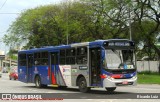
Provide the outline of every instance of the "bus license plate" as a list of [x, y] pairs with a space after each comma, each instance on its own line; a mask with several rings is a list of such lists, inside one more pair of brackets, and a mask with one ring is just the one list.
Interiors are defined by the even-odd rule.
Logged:
[[124, 82], [121, 83], [124, 84], [126, 84], [124, 85], [128, 84], [128, 81], [124, 81]]

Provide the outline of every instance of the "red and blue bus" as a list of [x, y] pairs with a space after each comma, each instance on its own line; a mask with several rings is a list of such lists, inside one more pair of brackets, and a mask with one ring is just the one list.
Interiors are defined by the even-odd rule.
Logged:
[[55, 85], [59, 87], [67, 87], [78, 86], [81, 92], [87, 92], [91, 88], [100, 87], [104, 88], [108, 91], [114, 91], [117, 86], [123, 86], [136, 85], [137, 80], [136, 65], [135, 50], [135, 46], [134, 42], [126, 39], [110, 39], [108, 40], [98, 40], [91, 42], [75, 43], [75, 44], [55, 46], [50, 46], [39, 48], [35, 48], [27, 50], [23, 50], [18, 52], [18, 80], [22, 82], [29, 83], [35, 83], [35, 87], [44, 87], [48, 85]]

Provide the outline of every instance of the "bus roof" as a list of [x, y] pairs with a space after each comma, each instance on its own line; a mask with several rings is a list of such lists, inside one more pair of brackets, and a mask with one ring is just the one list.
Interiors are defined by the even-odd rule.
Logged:
[[42, 51], [51, 51], [55, 50], [53, 51], [61, 49], [65, 49], [73, 47], [88, 46], [101, 46], [105, 43], [103, 42], [133, 42], [133, 41], [126, 39], [109, 39], [107, 40], [97, 40], [90, 42], [75, 43], [74, 44], [66, 45], [52, 46], [46, 46], [39, 48], [35, 48], [27, 50], [22, 50], [18, 52], [21, 53], [30, 53]]

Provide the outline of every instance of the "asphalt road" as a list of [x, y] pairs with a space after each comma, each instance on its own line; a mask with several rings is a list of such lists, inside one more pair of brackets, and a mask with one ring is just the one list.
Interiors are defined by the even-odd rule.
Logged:
[[[112, 93], [108, 93], [105, 89], [101, 88], [93, 88], [90, 92], [86, 93], [80, 93], [78, 89], [79, 88], [71, 87], [64, 89], [62, 89], [56, 88], [52, 86], [48, 86], [47, 88], [36, 88], [34, 84], [32, 83], [28, 83], [28, 84], [21, 82], [17, 80], [9, 80], [8, 74], [7, 73], [3, 73], [2, 78], [0, 78], [0, 93], [2, 94], [11, 93], [24, 94], [28, 93], [31, 94], [42, 94], [42, 96], [49, 95], [46, 97], [55, 96], [53, 97], [59, 99], [55, 101], [57, 101], [82, 102], [83, 99], [83, 101], [92, 102], [115, 102], [122, 102], [126, 101], [133, 102], [137, 101], [144, 102], [156, 102], [160, 101], [160, 85], [146, 85], [138, 84], [137, 86], [123, 87], [119, 87]], [[0, 101], [4, 101], [5, 100], [0, 100]], [[156, 98], [158, 97], [159, 99]], [[59, 100], [62, 99], [64, 100]], [[43, 101], [45, 100], [40, 100]], [[46, 102], [46, 100], [44, 101]], [[36, 102], [35, 100], [34, 102]]]

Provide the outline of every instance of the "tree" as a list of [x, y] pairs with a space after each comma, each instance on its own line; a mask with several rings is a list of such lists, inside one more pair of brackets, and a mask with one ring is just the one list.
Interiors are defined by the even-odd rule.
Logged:
[[36, 46], [37, 47], [54, 45], [66, 44], [67, 40], [66, 39], [68, 35], [69, 43], [88, 41], [91, 41], [99, 39], [121, 38], [130, 39], [130, 30], [132, 33], [132, 40], [134, 40], [137, 46], [141, 42], [145, 43], [145, 48], [144, 52], [147, 53], [150, 58], [153, 59], [153, 52], [157, 53], [160, 59], [160, 50], [155, 44], [155, 39], [160, 30], [160, 4], [159, 0], [80, 0], [76, 2], [71, 2], [54, 5], [41, 6], [36, 8], [27, 10], [21, 13], [21, 15], [12, 24], [8, 30], [8, 34], [5, 35], [4, 39], [5, 43], [11, 46], [18, 45], [18, 46], [22, 45], [26, 45], [25, 48], [28, 48], [32, 46]]
[[[140, 34], [144, 37], [140, 37], [143, 39], [141, 39], [145, 44], [149, 50], [154, 49], [157, 54], [158, 54], [158, 55], [160, 59], [160, 50], [155, 44], [156, 39], [155, 41], [155, 39], [158, 34], [160, 30], [160, 4], [159, 0], [137, 0], [135, 1], [136, 3], [136, 7], [134, 11], [135, 14], [137, 19], [138, 24], [142, 34]], [[150, 27], [146, 27], [147, 24], [148, 26], [148, 21], [151, 22], [152, 22], [152, 24], [150, 23], [151, 24]], [[147, 22], [146, 22], [144, 27], [144, 24], [142, 22], [147, 20]]]
[[34, 46], [36, 47], [58, 45], [62, 44], [66, 44], [66, 39], [67, 33], [69, 36], [69, 43], [85, 41], [91, 38], [88, 34], [88, 29], [90, 25], [89, 22], [91, 22], [89, 16], [90, 15], [85, 13], [88, 11], [88, 6], [82, 3], [76, 2], [72, 2], [68, 4], [64, 3], [56, 5], [52, 5], [42, 6], [32, 9], [27, 10], [22, 13], [10, 27], [8, 30], [8, 34], [6, 34], [4, 38], [4, 42], [8, 45], [12, 46], [16, 46], [25, 45], [25, 48], [28, 48]]

